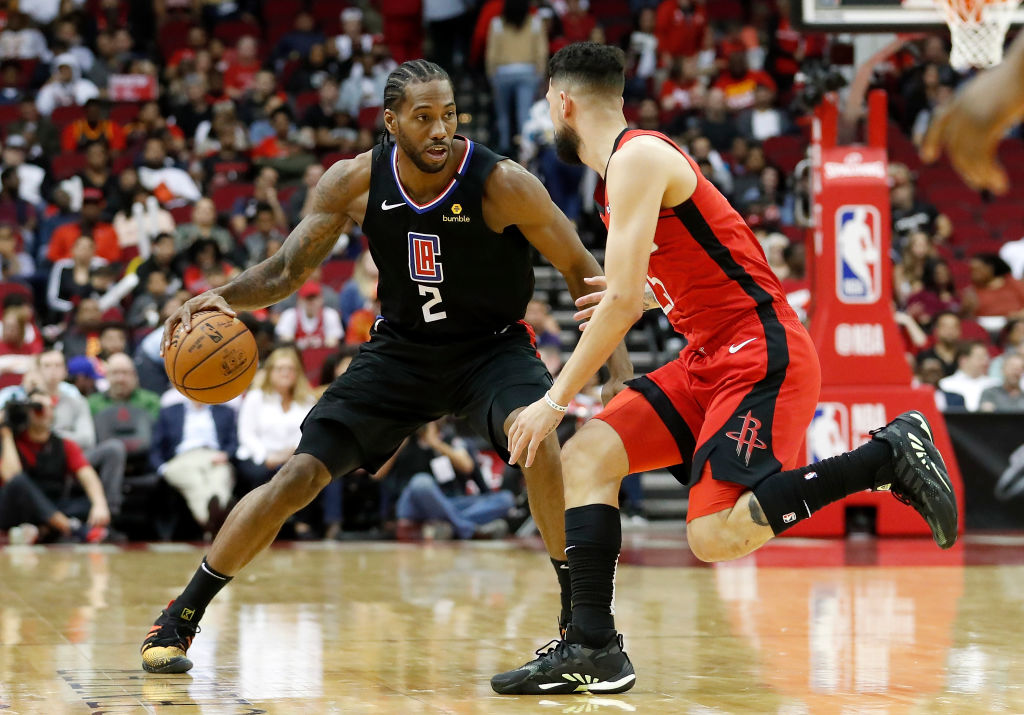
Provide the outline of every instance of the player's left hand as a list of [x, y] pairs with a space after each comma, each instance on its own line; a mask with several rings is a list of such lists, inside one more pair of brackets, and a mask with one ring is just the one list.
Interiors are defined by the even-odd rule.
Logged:
[[584, 278], [584, 282], [592, 286], [596, 286], [600, 289], [580, 297], [575, 300], [575, 306], [580, 309], [573, 315], [573, 319], [579, 322], [579, 328], [581, 332], [585, 329], [597, 306], [607, 291], [607, 282], [604, 275], [590, 277]]
[[558, 425], [565, 414], [551, 408], [543, 398], [523, 409], [514, 421], [508, 435], [509, 450], [510, 454], [509, 464], [517, 464], [525, 449], [525, 461], [523, 466], [528, 467], [532, 466], [537, 451], [544, 440]]

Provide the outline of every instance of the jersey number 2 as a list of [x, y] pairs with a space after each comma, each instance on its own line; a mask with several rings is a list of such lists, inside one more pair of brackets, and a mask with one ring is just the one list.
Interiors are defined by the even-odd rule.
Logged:
[[422, 309], [425, 322], [431, 322], [447, 318], [446, 311], [431, 312], [433, 308], [440, 305], [442, 301], [439, 289], [431, 286], [419, 285], [419, 295], [426, 297], [430, 296], [430, 300], [423, 304]]
[[432, 310], [442, 303], [439, 287], [423, 285], [423, 283], [441, 284], [444, 279], [442, 263], [438, 259], [441, 253], [439, 236], [435, 235], [410, 232], [408, 236], [409, 240], [409, 258], [410, 278], [418, 283], [419, 296], [431, 298], [422, 307], [424, 319], [427, 323], [447, 318], [445, 310]]

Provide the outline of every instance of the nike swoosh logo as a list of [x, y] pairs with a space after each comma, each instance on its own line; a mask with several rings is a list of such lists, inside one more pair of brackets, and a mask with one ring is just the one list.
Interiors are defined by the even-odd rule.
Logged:
[[406, 205], [405, 202], [400, 202], [393, 204], [389, 204], [384, 200], [381, 205], [381, 210], [386, 211], [399, 207]]
[[546, 690], [560, 686], [565, 685], [567, 682], [555, 682], [551, 683], [539, 683], [538, 685], [542, 690]]
[[729, 349], [729, 353], [736, 353], [746, 345], [751, 342], [757, 340], [757, 338], [751, 338], [737, 345], [735, 344], [731, 345]]

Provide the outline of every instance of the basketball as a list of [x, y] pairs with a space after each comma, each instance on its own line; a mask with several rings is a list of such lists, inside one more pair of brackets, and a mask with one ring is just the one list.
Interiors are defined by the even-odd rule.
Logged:
[[250, 385], [258, 366], [258, 352], [254, 336], [240, 320], [218, 311], [201, 311], [192, 316], [191, 331], [185, 334], [181, 324], [177, 325], [164, 356], [165, 368], [169, 378], [178, 391], [190, 399], [207, 404], [224, 403], [238, 396]]

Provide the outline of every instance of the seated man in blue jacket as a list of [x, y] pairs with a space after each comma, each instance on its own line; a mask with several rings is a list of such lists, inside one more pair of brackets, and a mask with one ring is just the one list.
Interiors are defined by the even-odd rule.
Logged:
[[194, 518], [207, 534], [214, 535], [223, 522], [232, 492], [234, 477], [230, 460], [234, 457], [238, 444], [235, 411], [222, 405], [208, 405], [192, 401], [161, 407], [153, 433], [150, 454], [152, 465], [165, 480], [182, 494]]

